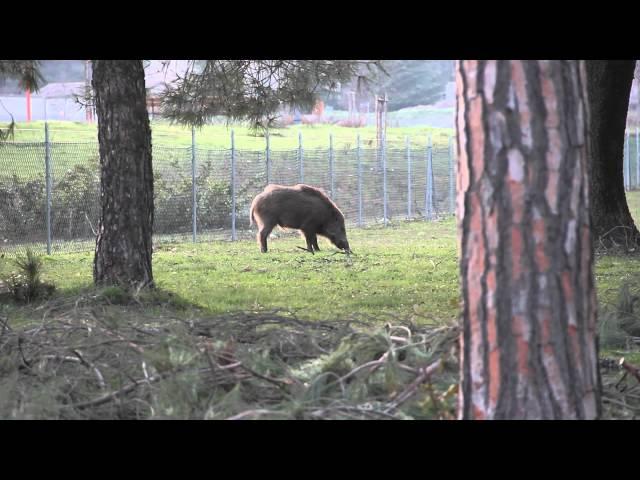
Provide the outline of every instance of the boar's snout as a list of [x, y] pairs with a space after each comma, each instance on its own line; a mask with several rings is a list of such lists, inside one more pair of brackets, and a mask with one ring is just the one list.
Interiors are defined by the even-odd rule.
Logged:
[[348, 241], [345, 238], [344, 240], [340, 239], [341, 240], [337, 240], [336, 243], [337, 248], [350, 252], [350, 249]]

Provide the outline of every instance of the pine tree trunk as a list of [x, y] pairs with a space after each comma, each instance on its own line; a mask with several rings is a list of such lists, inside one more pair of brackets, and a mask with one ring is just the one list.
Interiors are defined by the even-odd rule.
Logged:
[[151, 134], [146, 105], [144, 70], [142, 60], [94, 60], [92, 84], [95, 92], [101, 171], [101, 211], [94, 264], [94, 283], [99, 284], [111, 284], [131, 288], [153, 286], [152, 264], [153, 192]]
[[461, 282], [463, 301], [461, 345], [461, 376], [459, 414], [463, 419], [593, 419], [599, 415], [600, 402], [596, 336], [596, 302], [592, 269], [592, 248], [588, 205], [587, 128], [583, 64], [578, 61], [465, 61], [457, 63], [458, 221], [461, 261]]
[[591, 142], [590, 168], [590, 192], [592, 231], [597, 242], [602, 241], [606, 248], [616, 244], [632, 247], [640, 246], [640, 236], [629, 211], [624, 188], [623, 171], [623, 159], [626, 121], [635, 66], [635, 60], [587, 60], [586, 67], [590, 117], [589, 122]]

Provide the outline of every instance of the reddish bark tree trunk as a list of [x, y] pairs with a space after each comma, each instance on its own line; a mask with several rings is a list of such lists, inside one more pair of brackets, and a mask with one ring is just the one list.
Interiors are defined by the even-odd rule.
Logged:
[[577, 61], [463, 61], [457, 63], [458, 218], [463, 303], [461, 345], [460, 417], [466, 419], [590, 419], [598, 417], [600, 408], [596, 334], [596, 303], [592, 266], [587, 165], [587, 121], [583, 65]]
[[152, 265], [152, 235], [154, 204], [150, 127], [146, 104], [146, 96], [143, 64], [141, 60], [94, 60], [93, 65], [93, 75], [92, 82], [95, 94], [101, 169], [101, 212], [94, 264], [94, 280], [96, 284], [114, 284], [129, 288], [153, 286]]

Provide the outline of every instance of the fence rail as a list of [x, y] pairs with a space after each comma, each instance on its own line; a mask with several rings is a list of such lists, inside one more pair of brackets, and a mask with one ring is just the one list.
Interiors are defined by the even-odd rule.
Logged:
[[[297, 148], [289, 150], [272, 150], [267, 134], [264, 150], [240, 150], [235, 147], [233, 131], [230, 136], [228, 149], [199, 148], [193, 131], [190, 147], [153, 146], [155, 208], [154, 241], [187, 241], [234, 240], [252, 235], [249, 220], [250, 201], [269, 183], [288, 184], [305, 183], [324, 188], [344, 213], [348, 226], [357, 227], [408, 219], [433, 220], [453, 213], [454, 197], [454, 163], [452, 145], [432, 145], [430, 137], [426, 147], [420, 148], [407, 139], [405, 148], [363, 148], [358, 135], [351, 146], [334, 149], [333, 138], [328, 138], [328, 148], [304, 149], [302, 133]], [[0, 252], [10, 254], [29, 248], [44, 253], [87, 251], [94, 248], [95, 233], [98, 222], [100, 181], [97, 142], [51, 142], [45, 125], [45, 142], [7, 142], [0, 145]]]

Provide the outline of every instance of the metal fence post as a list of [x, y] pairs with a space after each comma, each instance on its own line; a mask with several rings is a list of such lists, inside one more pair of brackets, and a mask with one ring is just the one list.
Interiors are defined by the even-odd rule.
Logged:
[[638, 127], [636, 127], [636, 188], [640, 188], [640, 131]]
[[334, 134], [330, 133], [329, 138], [329, 165], [330, 187], [330, 198], [333, 199], [334, 197], [334, 166], [333, 143], [333, 135]]
[[196, 151], [195, 128], [192, 127], [191, 159], [192, 181], [192, 240], [195, 244], [197, 240], [197, 197], [196, 174]]
[[627, 145], [627, 156], [626, 154], [627, 160], [627, 187], [630, 191], [631, 189], [631, 132], [625, 132], [625, 133]]
[[52, 233], [51, 230], [51, 182], [51, 168], [50, 147], [48, 123], [45, 121], [45, 177], [46, 199], [46, 219], [47, 241], [47, 255], [51, 254]]
[[624, 154], [623, 161], [623, 169], [624, 185], [627, 192], [630, 188], [630, 167], [629, 163], [630, 158], [629, 151], [629, 135], [626, 131], [625, 134]]
[[387, 174], [386, 151], [386, 137], [387, 136], [383, 135], [381, 140], [382, 154], [383, 178], [383, 217], [384, 225], [386, 226], [388, 222], [388, 211], [387, 188]]
[[298, 151], [299, 173], [299, 181], [300, 183], [304, 183], [304, 166], [303, 161], [304, 163], [303, 152], [303, 145], [302, 132], [299, 132], [298, 138], [299, 142]]
[[454, 168], [452, 148], [453, 142], [453, 137], [450, 136], [449, 139], [448, 151], [449, 163], [449, 213], [455, 214], [454, 195], [455, 188], [454, 187]]
[[429, 135], [428, 140], [426, 160], [426, 170], [425, 168], [426, 176], [425, 203], [425, 215], [427, 220], [433, 220], [433, 176], [432, 153], [432, 142], [431, 135]]
[[410, 140], [408, 135], [406, 138], [406, 146], [407, 168], [407, 177], [408, 182], [407, 199], [407, 218], [409, 221], [412, 217], [412, 186], [411, 163]]
[[231, 192], [232, 196], [231, 217], [231, 221], [232, 241], [237, 241], [236, 228], [236, 164], [235, 162], [236, 158], [235, 143], [234, 134], [234, 130], [231, 130]]
[[265, 135], [266, 143], [266, 181], [267, 185], [271, 183], [271, 169], [270, 146], [270, 138], [268, 130]]
[[363, 226], [363, 213], [362, 190], [362, 175], [361, 152], [361, 145], [360, 134], [357, 135], [356, 151], [357, 167], [358, 189], [358, 226], [361, 227]]

